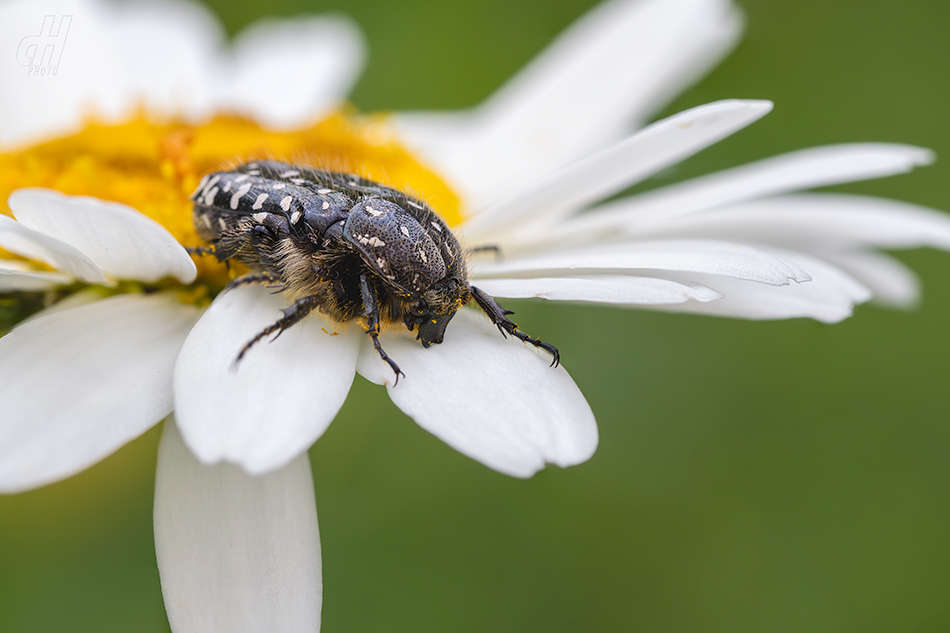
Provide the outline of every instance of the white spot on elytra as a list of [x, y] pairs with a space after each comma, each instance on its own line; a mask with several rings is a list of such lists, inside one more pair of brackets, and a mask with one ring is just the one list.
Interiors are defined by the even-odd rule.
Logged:
[[410, 238], [410, 233], [409, 229], [405, 226], [400, 226], [400, 229], [404, 236], [408, 238], [409, 236]]
[[237, 209], [239, 202], [240, 198], [249, 192], [252, 186], [251, 182], [243, 185], [232, 195], [230, 203], [230, 208], [233, 210]]
[[437, 231], [441, 233], [443, 229], [442, 228], [439, 223], [435, 222], [436, 221], [431, 221], [430, 223]]
[[268, 213], [264, 212], [258, 212], [260, 213], [252, 214], [252, 218], [256, 223], [260, 224], [264, 222], [268, 215]]
[[418, 252], [424, 264], [428, 264], [427, 258], [425, 254], [424, 250], [420, 249]]
[[238, 176], [234, 179], [235, 184], [236, 183], [240, 183], [250, 178], [250, 176], [246, 174], [243, 174]]
[[213, 204], [215, 197], [219, 191], [219, 187], [213, 187], [205, 194], [203, 202], [205, 206], [210, 206]]
[[252, 207], [252, 210], [257, 210], [261, 209], [265, 200], [269, 197], [267, 193], [262, 193], [258, 195], [258, 196], [255, 202]]
[[381, 270], [385, 271], [387, 266], [386, 267], [386, 263], [385, 259], [381, 258], [377, 258], [376, 261], [377, 267]]
[[286, 196], [280, 201], [280, 205], [284, 212], [289, 211], [291, 203], [293, 199], [292, 196]]
[[324, 194], [324, 195], [332, 192], [332, 190], [331, 189], [323, 188], [321, 189], [319, 189], [317, 193], [320, 194]]
[[285, 183], [276, 183], [272, 185], [272, 188], [276, 190], [282, 189], [286, 187]]
[[260, 174], [260, 170], [256, 169], [252, 169], [247, 172], [250, 175], [259, 176]]
[[209, 174], [205, 174], [201, 179], [195, 191], [190, 198], [193, 200], [197, 198], [200, 192], [204, 189], [209, 178]]
[[358, 241], [365, 245], [369, 245], [375, 247], [381, 247], [387, 245], [384, 241], [375, 236], [373, 236], [368, 238], [364, 236], [358, 236]]
[[212, 187], [221, 179], [221, 175], [219, 174], [215, 174], [208, 182], [206, 186], [207, 187]]
[[292, 224], [296, 224], [300, 219], [302, 214], [301, 215], [300, 211], [296, 211], [292, 214], [291, 218], [291, 222]]
[[303, 179], [297, 178], [293, 178], [292, 177], [291, 182], [298, 185], [304, 184], [306, 181]]
[[324, 201], [322, 205], [322, 209], [326, 210], [327, 209], [331, 206], [330, 205], [328, 201]]
[[380, 217], [386, 214], [384, 211], [380, 211], [372, 207], [366, 205], [365, 209], [368, 213], [375, 217]]
[[282, 178], [288, 178], [299, 175], [299, 171], [293, 170], [291, 170], [278, 175]]

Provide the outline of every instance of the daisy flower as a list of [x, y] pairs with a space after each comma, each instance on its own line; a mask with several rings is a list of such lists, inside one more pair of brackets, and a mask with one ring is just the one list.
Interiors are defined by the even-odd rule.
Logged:
[[[155, 538], [165, 604], [173, 631], [319, 629], [322, 585], [314, 491], [306, 452], [338, 413], [356, 373], [386, 388], [394, 403], [424, 428], [467, 456], [509, 475], [527, 478], [550, 462], [564, 467], [588, 460], [597, 446], [597, 429], [590, 408], [564, 367], [552, 368], [546, 354], [504, 337], [480, 314], [463, 309], [454, 317], [443, 343], [426, 350], [408, 332], [386, 332], [381, 343], [406, 374], [398, 383], [360, 328], [315, 316], [251, 350], [235, 371], [232, 362], [246, 342], [278, 316], [286, 301], [257, 286], [221, 293], [228, 271], [210, 261], [193, 261], [181, 245], [198, 246], [188, 200], [204, 174], [250, 158], [271, 158], [351, 172], [416, 193], [438, 209], [469, 246], [497, 246], [502, 256], [471, 259], [475, 284], [498, 298], [542, 298], [756, 319], [808, 318], [835, 323], [870, 298], [897, 306], [913, 304], [918, 290], [913, 274], [878, 248], [950, 247], [950, 221], [941, 213], [900, 202], [848, 195], [798, 193], [811, 188], [903, 173], [934, 159], [925, 149], [893, 144], [840, 145], [803, 150], [633, 196], [613, 197], [763, 117], [773, 106], [767, 101], [727, 100], [705, 105], [647, 124], [660, 107], [728, 52], [741, 30], [739, 14], [728, 0], [613, 0], [593, 10], [484, 104], [466, 112], [364, 117], [348, 114], [342, 102], [362, 64], [359, 33], [342, 18], [312, 18], [256, 24], [226, 47], [218, 25], [205, 11], [185, 3], [10, 2], [0, 7], [0, 41], [21, 41], [16, 59], [0, 59], [5, 92], [0, 101], [0, 190], [13, 216], [0, 216], [0, 291], [43, 293], [52, 303], [0, 339], [0, 489], [15, 493], [67, 477], [102, 459], [165, 418], [156, 479]], [[65, 47], [56, 73], [40, 84], [25, 71], [49, 63], [23, 34], [36, 32], [46, 15], [73, 17], [47, 33]]]

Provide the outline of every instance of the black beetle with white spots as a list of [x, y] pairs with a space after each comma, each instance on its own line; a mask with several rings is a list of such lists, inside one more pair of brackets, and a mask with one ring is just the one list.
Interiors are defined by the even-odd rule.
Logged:
[[394, 370], [397, 379], [404, 374], [378, 343], [382, 324], [404, 324], [410, 332], [418, 329], [417, 338], [425, 347], [442, 342], [448, 323], [460, 308], [473, 300], [501, 331], [553, 354], [552, 367], [560, 362], [556, 347], [522, 333], [492, 296], [469, 284], [464, 251], [452, 231], [427, 203], [393, 188], [350, 174], [270, 161], [259, 161], [204, 176], [193, 196], [193, 219], [199, 237], [211, 246], [188, 249], [194, 254], [211, 254], [221, 262], [237, 259], [252, 271], [232, 281], [227, 288], [262, 282], [287, 295], [291, 302], [284, 315], [245, 344], [237, 358], [238, 362], [257, 341], [293, 326], [315, 310], [339, 322], [360, 320], [382, 359]]

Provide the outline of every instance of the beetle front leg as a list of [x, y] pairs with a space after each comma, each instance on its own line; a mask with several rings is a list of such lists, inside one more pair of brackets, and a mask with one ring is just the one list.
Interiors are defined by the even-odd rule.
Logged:
[[361, 294], [364, 306], [363, 316], [367, 319], [366, 328], [366, 333], [371, 336], [375, 350], [380, 355], [381, 359], [389, 365], [396, 374], [396, 379], [393, 386], [397, 386], [400, 375], [405, 376], [398, 366], [385, 352], [381, 346], [378, 339], [379, 335], [380, 317], [379, 303], [375, 290], [369, 282], [365, 273], [360, 275], [360, 280]]
[[478, 288], [470, 287], [472, 296], [478, 305], [490, 318], [503, 335], [509, 334], [526, 343], [530, 343], [536, 347], [546, 350], [553, 355], [551, 366], [555, 367], [559, 365], [559, 352], [556, 347], [539, 339], [531, 337], [520, 331], [517, 325], [506, 317], [514, 312], [505, 309], [490, 295]]
[[283, 311], [284, 316], [264, 329], [242, 347], [234, 362], [235, 368], [242, 359], [249, 349], [261, 340], [272, 333], [277, 332], [274, 340], [285, 330], [299, 322], [324, 303], [324, 298], [314, 295], [300, 299]]

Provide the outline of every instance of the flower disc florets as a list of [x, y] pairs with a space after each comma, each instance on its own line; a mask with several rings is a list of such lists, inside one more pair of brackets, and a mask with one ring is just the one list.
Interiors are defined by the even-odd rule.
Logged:
[[[14, 190], [26, 187], [43, 187], [71, 195], [80, 195], [124, 203], [159, 222], [184, 246], [201, 244], [192, 222], [192, 203], [189, 198], [204, 174], [255, 158], [282, 160], [353, 173], [418, 194], [431, 202], [450, 226], [461, 221], [459, 200], [440, 178], [424, 168], [386, 132], [385, 123], [379, 119], [356, 119], [340, 112], [307, 129], [293, 132], [270, 132], [256, 123], [238, 117], [220, 116], [202, 125], [151, 122], [142, 116], [122, 125], [90, 124], [81, 133], [0, 155], [0, 200], [6, 200]], [[206, 259], [199, 262], [199, 282], [219, 290], [228, 279], [228, 269]]]

